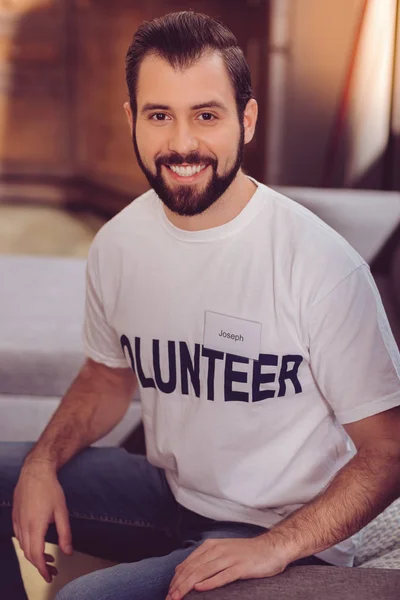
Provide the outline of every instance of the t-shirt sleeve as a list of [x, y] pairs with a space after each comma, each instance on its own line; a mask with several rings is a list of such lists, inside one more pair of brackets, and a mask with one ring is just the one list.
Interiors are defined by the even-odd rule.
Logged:
[[128, 367], [128, 365], [119, 342], [118, 334], [109, 323], [106, 315], [106, 311], [101, 292], [101, 283], [99, 274], [98, 257], [98, 251], [93, 243], [89, 253], [86, 271], [86, 290], [85, 313], [83, 333], [83, 345], [86, 356], [97, 362], [101, 363], [113, 368], [121, 368]]
[[309, 331], [309, 340], [311, 367], [314, 376], [326, 400], [332, 408], [339, 422], [343, 424], [354, 422], [389, 409], [400, 404], [400, 356], [377, 288], [368, 266], [364, 264], [358, 267], [311, 308]]

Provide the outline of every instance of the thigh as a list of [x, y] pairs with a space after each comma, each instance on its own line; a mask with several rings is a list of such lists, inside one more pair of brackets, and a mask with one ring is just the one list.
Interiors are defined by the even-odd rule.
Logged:
[[219, 521], [208, 518], [198, 514], [180, 505], [179, 511], [180, 515], [178, 532], [181, 544], [199, 542], [201, 543], [208, 539], [248, 538], [263, 534], [268, 530], [260, 526], [247, 523], [230, 521]]
[[[227, 539], [252, 538], [266, 533], [269, 530], [261, 526], [240, 522], [216, 521], [204, 524], [200, 521], [200, 526], [194, 529], [193, 524], [197, 520], [192, 518], [186, 519], [186, 525], [189, 521], [191, 527], [186, 530], [188, 540], [187, 543], [190, 544], [195, 542], [199, 545], [208, 539]], [[297, 560], [290, 564], [290, 566], [330, 565], [315, 555], [311, 555]], [[202, 516], [200, 519], [204, 519]]]
[[144, 456], [130, 454], [126, 450], [117, 447], [97, 448], [91, 447], [78, 454], [59, 471], [58, 477], [66, 496], [67, 504], [71, 517], [89, 520], [93, 519], [116, 524], [153, 528], [163, 531], [171, 532], [171, 523], [176, 523], [178, 506], [166, 480], [164, 471], [151, 465]]
[[[225, 538], [249, 538], [256, 537], [265, 533], [269, 530], [267, 529], [253, 524], [230, 522], [221, 522], [213, 527], [205, 530], [202, 534], [202, 541], [214, 538], [220, 539]], [[314, 555], [310, 555], [290, 563], [290, 566], [294, 566], [329, 565], [325, 561]]]
[[[81, 452], [60, 470], [58, 477], [64, 491], [70, 516], [74, 547], [79, 550], [115, 560], [131, 560], [152, 554], [154, 546], [161, 555], [170, 549], [174, 536], [174, 525], [177, 519], [177, 504], [168, 486], [163, 471], [154, 467], [142, 456], [133, 455], [120, 448], [89, 448]], [[12, 533], [11, 512], [13, 493], [25, 457], [33, 445], [29, 443], [0, 443], [0, 514], [2, 535]], [[57, 533], [52, 525], [46, 537], [48, 541], [57, 542]]]
[[[179, 536], [181, 543], [185, 544], [198, 543], [202, 543], [208, 539], [247, 538], [257, 537], [267, 532], [269, 530], [260, 526], [248, 523], [227, 521], [216, 521], [202, 516], [182, 506], [180, 508], [180, 517]], [[294, 565], [329, 565], [317, 556], [312, 555], [302, 558], [290, 564]]]
[[71, 582], [59, 591], [55, 600], [165, 600], [167, 595], [170, 583], [174, 575], [176, 566], [185, 560], [198, 545], [193, 543], [190, 547], [183, 549], [178, 549], [165, 556], [157, 558], [151, 558], [128, 564], [122, 564], [85, 575]]

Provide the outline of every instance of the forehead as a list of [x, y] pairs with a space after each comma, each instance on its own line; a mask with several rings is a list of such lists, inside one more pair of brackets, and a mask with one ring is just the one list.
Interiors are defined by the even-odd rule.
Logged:
[[137, 91], [137, 101], [138, 109], [146, 103], [156, 103], [163, 104], [173, 107], [182, 107], [195, 105], [210, 99], [219, 100], [234, 111], [236, 106], [234, 90], [221, 55], [217, 53], [208, 53], [200, 58], [193, 66], [183, 70], [173, 68], [166, 60], [154, 55], [149, 55], [144, 58], [139, 71]]

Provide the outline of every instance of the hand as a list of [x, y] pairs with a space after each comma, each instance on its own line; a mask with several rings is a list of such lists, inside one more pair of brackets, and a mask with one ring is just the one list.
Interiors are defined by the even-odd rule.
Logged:
[[176, 568], [175, 575], [170, 585], [167, 600], [180, 600], [193, 589], [200, 591], [205, 591], [221, 587], [239, 579], [244, 579], [270, 577], [282, 572], [290, 562], [284, 558], [282, 549], [278, 549], [268, 538], [268, 533], [257, 537], [249, 539], [208, 539], [200, 546], [182, 563]]
[[55, 522], [59, 538], [59, 545], [65, 554], [72, 554], [72, 539], [67, 508], [64, 493], [60, 485], [53, 467], [50, 462], [38, 460], [32, 460], [23, 466], [14, 494], [12, 518], [13, 522], [14, 533], [27, 560], [31, 562], [38, 570], [47, 583], [51, 583], [52, 579], [57, 573], [56, 567], [48, 563], [55, 561], [53, 557], [45, 553], [45, 537], [49, 524]]

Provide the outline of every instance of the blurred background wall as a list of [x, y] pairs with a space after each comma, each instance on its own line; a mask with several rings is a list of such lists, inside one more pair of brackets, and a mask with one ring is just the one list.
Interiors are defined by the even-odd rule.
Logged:
[[0, 196], [4, 199], [61, 203], [71, 206], [89, 206], [110, 216], [146, 189], [147, 184], [137, 165], [122, 106], [126, 99], [124, 58], [133, 34], [140, 22], [173, 11], [191, 8], [219, 17], [232, 29], [244, 50], [252, 71], [255, 94], [260, 106], [260, 117], [255, 141], [247, 148], [245, 166], [249, 173], [263, 182], [274, 185], [400, 189], [400, 36], [398, 0], [206, 0], [111, 0], [0, 0]]
[[269, 107], [270, 116], [268, 138], [269, 142], [266, 160], [266, 176], [271, 182], [287, 185], [321, 186], [398, 189], [393, 160], [396, 152], [398, 172], [400, 159], [398, 140], [395, 149], [391, 147], [393, 136], [399, 133], [395, 123], [399, 114], [400, 98], [398, 94], [400, 61], [399, 46], [399, 14], [397, 0], [339, 0], [322, 2], [317, 0], [277, 0], [270, 3]]

